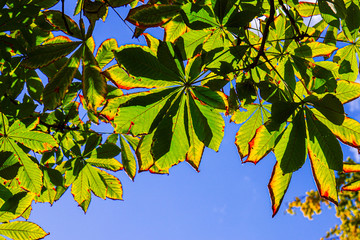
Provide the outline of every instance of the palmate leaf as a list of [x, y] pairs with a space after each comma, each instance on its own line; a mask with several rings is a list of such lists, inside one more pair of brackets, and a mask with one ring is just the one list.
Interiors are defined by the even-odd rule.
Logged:
[[39, 239], [43, 238], [49, 234], [44, 231], [41, 227], [34, 223], [25, 221], [17, 221], [13, 222], [0, 224], [0, 234], [15, 240], [30, 239]]
[[285, 194], [288, 188], [292, 175], [292, 173], [290, 173], [284, 174], [281, 169], [279, 162], [277, 162], [274, 167], [272, 173], [268, 186], [268, 187], [270, 194], [272, 203], [273, 217], [275, 216], [279, 209]]

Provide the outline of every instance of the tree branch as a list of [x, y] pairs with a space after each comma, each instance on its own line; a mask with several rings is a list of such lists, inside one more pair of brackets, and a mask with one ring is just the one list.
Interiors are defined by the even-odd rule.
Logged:
[[275, 11], [274, 0], [269, 0], [270, 8], [270, 14], [268, 19], [267, 20], [264, 31], [263, 32], [263, 36], [260, 48], [257, 55], [254, 60], [248, 67], [248, 69], [250, 69], [256, 67], [258, 63], [260, 57], [265, 55], [265, 47], [266, 41], [268, 37], [270, 25], [274, 20]]

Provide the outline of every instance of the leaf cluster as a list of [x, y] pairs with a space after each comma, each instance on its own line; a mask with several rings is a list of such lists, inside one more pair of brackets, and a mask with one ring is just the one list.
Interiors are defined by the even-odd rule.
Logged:
[[[232, 122], [240, 125], [235, 141], [241, 160], [245, 162], [257, 163], [272, 151], [277, 159], [268, 185], [272, 202], [273, 216], [278, 211], [293, 174], [309, 159], [320, 196], [337, 204], [339, 198], [335, 175], [346, 169], [339, 141], [356, 148], [360, 147], [360, 123], [345, 114], [343, 105], [360, 97], [360, 84], [356, 82], [358, 72], [360, 4], [358, 0], [320, 0], [316, 3], [276, 0], [210, 0], [190, 1], [184, 0], [139, 2], [135, 0], [78, 0], [72, 17], [52, 8], [60, 1], [23, 0], [19, 1], [2, 1], [0, 16], [0, 155], [0, 174], [4, 196], [3, 200], [4, 222], [29, 215], [32, 201], [55, 203], [68, 188], [82, 209], [87, 212], [93, 194], [101, 198], [122, 199], [122, 186], [119, 179], [111, 173], [123, 170], [133, 180], [138, 172], [147, 171], [159, 174], [169, 173], [171, 167], [185, 161], [198, 170], [205, 147], [218, 151], [224, 135], [224, 117], [229, 116]], [[108, 11], [130, 4], [130, 9], [126, 20], [135, 26], [134, 37], [144, 36], [148, 46], [130, 44], [121, 46], [115, 39], [107, 39], [97, 48], [93, 38], [93, 30], [100, 19], [106, 22]], [[164, 28], [164, 38], [160, 40], [145, 32], [154, 27]], [[93, 130], [95, 124], [110, 124], [114, 132], [108, 134]], [[357, 184], [349, 186], [343, 190], [358, 190]], [[320, 21], [312, 23], [313, 16], [319, 16]], [[77, 14], [79, 21], [74, 20]]]

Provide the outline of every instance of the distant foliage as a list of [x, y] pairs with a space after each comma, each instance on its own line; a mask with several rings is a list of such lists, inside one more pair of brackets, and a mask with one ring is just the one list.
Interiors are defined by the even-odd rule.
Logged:
[[[124, 170], [133, 181], [138, 172], [147, 171], [160, 174], [168, 173], [171, 167], [185, 161], [198, 170], [205, 147], [218, 151], [223, 138], [225, 125], [223, 116], [230, 116], [233, 123], [241, 124], [235, 140], [242, 161], [256, 163], [273, 151], [277, 159], [269, 184], [273, 214], [277, 213], [294, 172], [301, 168], [308, 155], [320, 196], [336, 204], [339, 198], [335, 175], [343, 171], [356, 171], [360, 166], [343, 164], [343, 155], [339, 141], [356, 148], [360, 148], [360, 123], [345, 114], [343, 105], [360, 97], [360, 84], [355, 82], [359, 73], [358, 59], [360, 52], [360, 0], [320, 0], [316, 3], [280, 0], [158, 0], [143, 1], [133, 0], [77, 0], [73, 15], [77, 18], [64, 14], [65, 0], [13, 0], [1, 1], [0, 34], [0, 218], [6, 222], [22, 217], [28, 219], [33, 201], [54, 203], [69, 189], [80, 207], [86, 212], [93, 195], [101, 198], [122, 199], [122, 186], [120, 180], [112, 173]], [[122, 6], [130, 6], [126, 21], [135, 26], [134, 37], [145, 37], [148, 46], [132, 45], [119, 45], [116, 39], [107, 39], [97, 47], [92, 36], [98, 20], [106, 21], [108, 12]], [[0, 225], [0, 234], [15, 239], [29, 239], [26, 235], [9, 232], [8, 228], [34, 232], [31, 238], [42, 238], [47, 234], [35, 225], [13, 222]], [[114, 130], [111, 134], [93, 131], [92, 124], [111, 124]], [[164, 29], [164, 38], [160, 40], [146, 33], [147, 28], [160, 27]], [[359, 191], [360, 181], [346, 186], [342, 190]], [[51, 8], [57, 4], [61, 6], [62, 12]]]
[[[360, 196], [359, 191], [343, 191], [339, 193], [339, 201], [336, 207], [336, 215], [341, 221], [341, 225], [336, 225], [328, 231], [323, 239], [355, 240], [360, 239]], [[322, 211], [322, 207], [325, 205], [331, 208], [332, 204], [327, 200], [320, 197], [317, 191], [312, 190], [307, 192], [307, 196], [302, 199], [298, 197], [292, 202], [288, 206], [287, 212], [290, 214], [295, 214], [295, 208], [299, 208], [305, 217], [312, 221], [314, 214], [320, 214]], [[360, 180], [360, 168], [354, 169], [352, 168], [356, 166], [352, 160], [348, 159], [349, 164], [346, 164], [347, 170], [337, 176], [336, 177], [338, 187], [345, 186], [344, 188], [347, 188], [354, 184], [358, 184]]]

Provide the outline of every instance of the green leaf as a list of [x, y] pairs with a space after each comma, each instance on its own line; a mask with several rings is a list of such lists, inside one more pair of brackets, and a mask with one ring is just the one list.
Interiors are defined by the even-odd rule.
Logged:
[[13, 140], [18, 142], [31, 149], [37, 152], [43, 152], [48, 151], [53, 149], [53, 148], [58, 146], [58, 144], [53, 137], [49, 134], [37, 131], [30, 131], [26, 128], [24, 124], [19, 121], [16, 121], [15, 123], [11, 125], [10, 129], [8, 131], [8, 137]]
[[123, 165], [118, 161], [114, 158], [93, 158], [91, 157], [87, 159], [85, 161], [93, 166], [101, 168], [112, 171], [118, 171], [123, 169]]
[[275, 156], [280, 165], [282, 171], [285, 174], [293, 172], [301, 168], [305, 161], [306, 157], [306, 130], [305, 123], [304, 114], [302, 110], [300, 110], [293, 119], [293, 120], [287, 127], [281, 136], [274, 149]]
[[136, 164], [136, 160], [131, 150], [129, 145], [121, 135], [120, 136], [121, 155], [121, 156], [123, 167], [124, 165], [124, 169], [128, 176], [133, 180], [134, 180], [136, 173], [137, 168]]
[[342, 171], [343, 167], [343, 156], [341, 148], [339, 143], [335, 137], [329, 129], [323, 124], [319, 121], [314, 119], [314, 116], [308, 109], [306, 118], [307, 122], [308, 133], [308, 137], [309, 155], [313, 156], [313, 161], [317, 161], [320, 162], [325, 160], [329, 168], [338, 171]]
[[47, 233], [40, 227], [34, 223], [25, 221], [14, 221], [16, 222], [6, 223], [0, 224], [0, 234], [6, 236], [15, 240], [30, 239], [38, 239], [43, 238], [49, 234], [50, 233]]
[[129, 106], [124, 106], [120, 108], [117, 115], [114, 120], [115, 128], [115, 132], [119, 133], [124, 134], [132, 133], [133, 136], [136, 136], [140, 134], [144, 134], [148, 133], [155, 119], [159, 114], [161, 110], [166, 108], [173, 100], [176, 94], [180, 90], [176, 89], [165, 89], [163, 90], [153, 90], [146, 94], [140, 93], [133, 94], [135, 97], [128, 103], [133, 103]]
[[325, 158], [322, 157], [320, 158], [315, 155], [316, 150], [312, 148], [316, 145], [311, 145], [311, 141], [309, 139], [308, 144], [308, 150], [313, 174], [316, 184], [321, 196], [331, 201], [336, 204], [337, 202], [337, 194], [335, 176], [334, 171], [330, 169], [329, 168], [328, 164]]
[[83, 62], [83, 90], [85, 99], [88, 107], [96, 112], [96, 110], [105, 100], [107, 93], [107, 86], [106, 81], [104, 77], [101, 73], [101, 70], [98, 65], [92, 53], [88, 47], [85, 47], [85, 52]]
[[100, 169], [96, 169], [104, 182], [106, 186], [107, 191], [106, 192], [106, 197], [111, 199], [118, 200], [122, 200], [122, 198], [123, 192], [121, 183], [119, 179], [112, 175], [107, 173], [107, 172], [99, 170]]
[[320, 11], [318, 5], [316, 3], [308, 2], [300, 2], [299, 4], [295, 6], [296, 9], [300, 15], [300, 16], [305, 17], [309, 17], [311, 16], [320, 14]]
[[89, 164], [85, 164], [84, 168], [81, 171], [86, 173], [90, 188], [93, 193], [97, 196], [103, 199], [107, 198], [106, 197], [106, 188], [105, 184], [102, 180], [98, 172], [99, 171], [96, 171], [94, 167], [93, 167]]
[[80, 64], [80, 60], [82, 55], [82, 48], [80, 48], [70, 57], [62, 68], [50, 79], [48, 84], [45, 87], [43, 95], [43, 101], [45, 106], [45, 110], [48, 109], [54, 109], [59, 106], [64, 98], [67, 91], [74, 77], [78, 70]]
[[318, 100], [312, 101], [312, 104], [313, 102], [315, 108], [321, 112], [328, 120], [337, 125], [341, 125], [343, 123], [345, 116], [344, 112], [344, 108], [342, 104], [339, 99], [335, 96], [331, 94], [326, 94], [325, 96]]
[[225, 125], [223, 117], [220, 114], [217, 110], [213, 108], [203, 104], [195, 99], [195, 102], [197, 106], [206, 119], [211, 130], [211, 140], [208, 144], [207, 146], [215, 151], [218, 151], [221, 143], [224, 136], [224, 131]]
[[272, 203], [273, 217], [276, 215], [280, 207], [291, 180], [292, 174], [293, 173], [289, 173], [285, 174], [283, 173], [279, 163], [277, 161], [273, 169], [271, 177], [269, 182], [268, 187], [270, 194]]
[[183, 11], [181, 13], [183, 17], [185, 22], [191, 29], [198, 30], [219, 26], [219, 24], [215, 18], [214, 14], [212, 10], [208, 5], [200, 5], [203, 3], [202, 1], [198, 3], [188, 3], [184, 5], [183, 5], [182, 9]]
[[220, 109], [224, 110], [228, 109], [228, 102], [226, 101], [226, 97], [222, 92], [218, 91], [214, 91], [206, 87], [200, 87], [196, 86], [192, 88], [192, 93], [194, 94], [194, 98], [202, 102], [211, 107], [216, 109]]
[[127, 72], [131, 75], [139, 79], [152, 81], [157, 80], [173, 82], [173, 85], [177, 85], [179, 81], [182, 81], [182, 77], [176, 74], [163, 65], [159, 61], [150, 48], [144, 46], [130, 45], [125, 45], [114, 51], [115, 57], [120, 67], [124, 67]]
[[336, 91], [334, 94], [340, 101], [343, 104], [347, 103], [355, 99], [360, 97], [360, 84], [356, 82], [351, 82], [343, 80], [339, 80], [341, 81], [337, 81], [337, 86]]
[[312, 109], [312, 111], [317, 119], [327, 126], [336, 137], [344, 143], [350, 146], [356, 147], [356, 148], [360, 147], [360, 123], [357, 121], [353, 119], [346, 117], [345, 117], [344, 121], [341, 126], [337, 125], [336, 125], [331, 122], [323, 115], [318, 111], [316, 109]]
[[81, 170], [78, 174], [74, 182], [72, 183], [71, 192], [74, 197], [74, 199], [79, 205], [83, 210], [85, 213], [87, 210], [91, 199], [90, 186], [89, 181], [86, 172]]
[[185, 33], [177, 39], [175, 43], [178, 47], [180, 50], [184, 59], [188, 59], [192, 58], [202, 50], [202, 46], [205, 41], [207, 38], [212, 32], [212, 31], [204, 29], [205, 30], [194, 31], [190, 31]]
[[117, 42], [115, 39], [111, 38], [112, 39], [108, 39], [103, 42], [98, 49], [97, 53], [95, 58], [97, 62], [100, 69], [104, 68], [104, 67], [114, 59], [114, 55], [112, 51], [117, 48], [118, 48]]
[[27, 56], [22, 62], [22, 65], [27, 68], [34, 69], [43, 67], [48, 65], [51, 63], [56, 61], [61, 58], [66, 56], [72, 52], [79, 46], [81, 42], [65, 42], [61, 43], [49, 44], [37, 46], [30, 51]]
[[182, 17], [179, 15], [176, 16], [164, 26], [165, 32], [164, 40], [169, 42], [173, 42], [181, 36], [186, 32], [187, 28], [186, 24], [184, 23]]
[[[83, 37], [80, 29], [76, 23], [76, 22], [66, 15], [65, 16], [66, 21], [68, 26], [68, 28], [67, 28], [61, 11], [49, 10], [43, 12], [46, 17], [47, 21], [54, 27], [59, 30], [63, 31], [65, 34], [70, 35], [74, 37], [79, 39], [83, 39]], [[69, 30], [71, 31], [69, 33], [68, 29]]]
[[276, 140], [283, 130], [284, 130], [285, 124], [284, 122], [280, 127], [278, 131], [276, 130], [270, 129], [272, 128], [267, 125], [271, 122], [268, 121], [268, 122], [258, 128], [254, 136], [249, 143], [249, 152], [248, 157], [245, 162], [251, 162], [255, 164], [256, 164], [263, 158], [271, 151], [275, 148]]
[[159, 4], [147, 4], [131, 9], [126, 19], [128, 21], [140, 28], [156, 27], [162, 25], [170, 19], [178, 14], [181, 8], [181, 5]]
[[318, 42], [309, 42], [311, 43], [304, 44], [301, 46], [295, 49], [294, 50], [293, 54], [295, 54], [295, 56], [303, 58], [312, 58], [321, 56], [325, 56], [329, 57], [334, 51], [338, 49], [338, 48], [333, 46]]
[[240, 128], [236, 135], [236, 138], [235, 143], [238, 149], [241, 159], [242, 159], [247, 156], [248, 156], [249, 150], [249, 143], [253, 137], [257, 129], [263, 124], [262, 117], [260, 106], [258, 106], [258, 108], [254, 113]]

